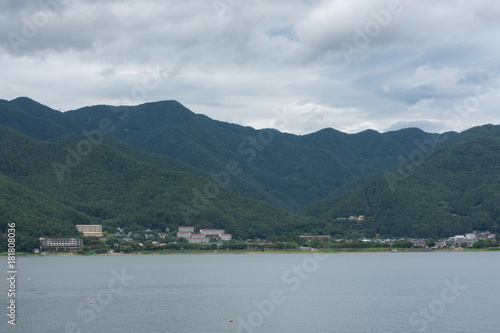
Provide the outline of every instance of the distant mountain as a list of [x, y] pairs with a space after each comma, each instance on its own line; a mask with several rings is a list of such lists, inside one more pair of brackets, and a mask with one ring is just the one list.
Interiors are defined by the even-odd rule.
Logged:
[[438, 236], [446, 236], [478, 230], [500, 231], [500, 126], [486, 125], [468, 130], [439, 145], [434, 146], [426, 145], [411, 158], [409, 156], [393, 169], [381, 176], [337, 198], [312, 204], [304, 209], [302, 214], [330, 222], [331, 231], [335, 229], [335, 225], [346, 224], [343, 220], [336, 219], [353, 215], [365, 215], [367, 220], [361, 226], [368, 235], [380, 234], [384, 235], [421, 237]]
[[40, 140], [46, 140], [58, 137], [64, 135], [81, 135], [82, 128], [77, 121], [72, 118], [68, 114], [57, 111], [25, 97], [21, 97], [10, 101], [0, 100], [0, 125], [12, 128], [24, 134]]
[[[40, 140], [53, 139], [66, 134], [78, 135], [100, 130], [139, 150], [169, 157], [171, 161], [183, 162], [184, 168], [179, 163], [174, 170], [190, 172], [210, 179], [210, 173], [218, 173], [225, 169], [228, 162], [236, 160], [242, 167], [243, 172], [228, 185], [232, 190], [246, 197], [262, 201], [295, 212], [313, 202], [338, 195], [384, 171], [398, 162], [398, 156], [403, 156], [418, 148], [418, 142], [436, 140], [437, 136], [412, 128], [383, 134], [370, 130], [355, 134], [347, 134], [331, 129], [326, 129], [304, 136], [288, 134], [273, 130], [258, 131], [252, 128], [213, 120], [203, 115], [195, 114], [176, 101], [149, 103], [131, 107], [114, 107], [102, 105], [87, 107], [63, 113], [50, 109], [26, 98], [20, 98], [10, 102], [20, 114], [47, 118], [46, 122], [32, 122], [15, 127], [10, 126], [17, 115], [10, 111], [8, 121], [0, 118], [0, 124], [14, 128], [24, 134]], [[439, 137], [442, 141], [457, 134], [450, 132]], [[155, 164], [162, 167], [166, 164]]]

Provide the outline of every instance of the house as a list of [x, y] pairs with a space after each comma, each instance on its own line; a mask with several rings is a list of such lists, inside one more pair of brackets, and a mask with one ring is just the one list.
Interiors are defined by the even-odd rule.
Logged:
[[158, 238], [165, 239], [165, 237], [168, 235], [165, 233], [158, 233], [157, 236], [158, 234]]
[[426, 240], [424, 239], [417, 239], [415, 240], [410, 240], [413, 244], [414, 247], [424, 247], [428, 246], [426, 244]]
[[451, 237], [450, 240], [451, 241], [452, 241], [456, 243], [460, 244], [466, 241], [466, 237], [463, 235], [455, 235], [455, 237]]
[[190, 226], [179, 226], [178, 228], [180, 232], [189, 232], [194, 233], [194, 227]]

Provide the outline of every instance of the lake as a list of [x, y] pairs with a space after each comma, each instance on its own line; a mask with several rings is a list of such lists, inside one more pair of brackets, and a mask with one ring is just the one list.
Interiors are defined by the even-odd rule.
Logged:
[[[111, 256], [72, 256], [18, 257], [16, 327], [7, 324], [7, 296], [8, 284], [5, 278], [0, 284], [4, 313], [0, 328], [0, 332], [119, 332], [123, 333], [152, 332], [354, 332], [500, 332], [500, 252], [464, 252], [451, 253], [253, 254], [159, 255]], [[7, 272], [7, 258], [4, 267]]]

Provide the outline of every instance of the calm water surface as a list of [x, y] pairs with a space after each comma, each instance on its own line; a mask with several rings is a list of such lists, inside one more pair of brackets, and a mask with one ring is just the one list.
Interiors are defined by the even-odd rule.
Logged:
[[[7, 325], [6, 306], [7, 282], [4, 278], [0, 284], [4, 307], [0, 332], [119, 332], [123, 333], [152, 332], [372, 332], [500, 332], [500, 253], [375, 253], [333, 254], [317, 256], [310, 254], [173, 255], [151, 256], [35, 257], [18, 258], [17, 326]], [[3, 261], [7, 272], [6, 257]]]

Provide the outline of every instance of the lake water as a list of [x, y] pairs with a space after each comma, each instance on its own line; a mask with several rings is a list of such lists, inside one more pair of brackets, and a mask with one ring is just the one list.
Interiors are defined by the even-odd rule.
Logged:
[[[123, 333], [152, 332], [381, 332], [500, 332], [500, 253], [481, 252], [477, 253], [365, 253], [316, 255], [310, 254], [233, 254], [140, 256], [44, 257], [17, 257], [18, 275], [17, 315], [15, 327], [7, 324], [7, 282], [4, 278], [0, 284], [3, 303], [3, 313], [0, 332], [119, 332]], [[7, 272], [7, 258], [4, 265]]]

